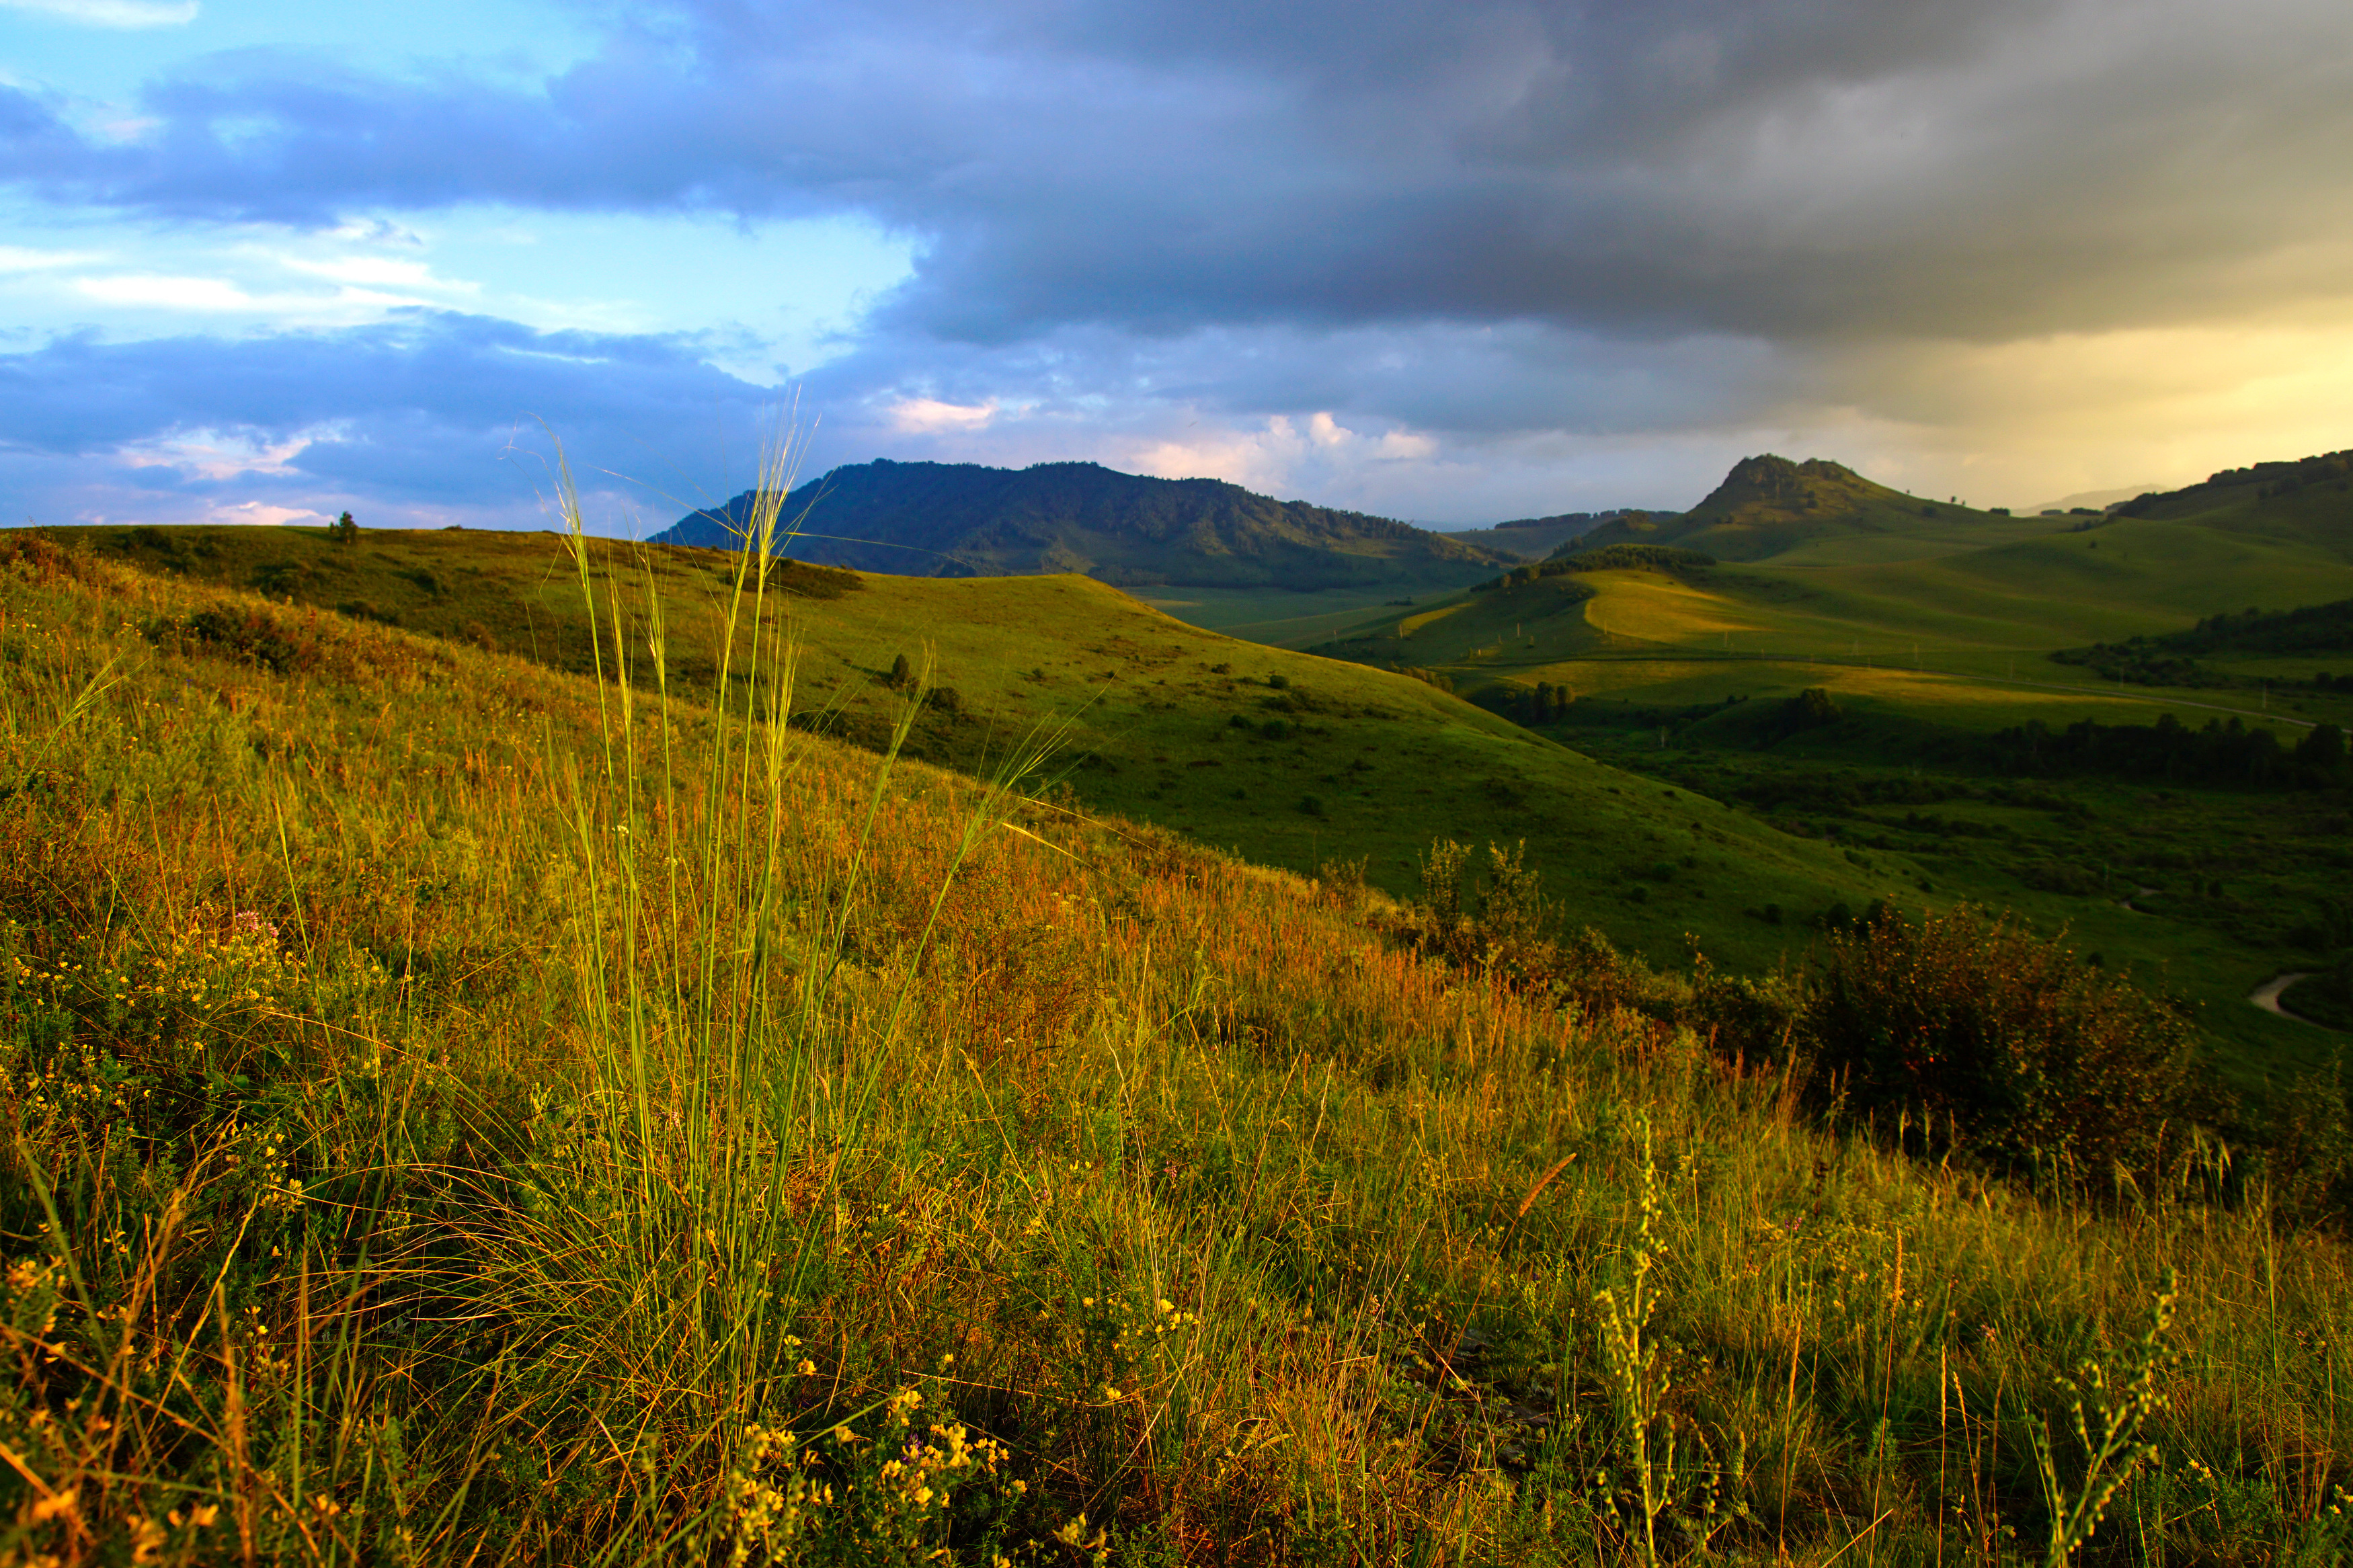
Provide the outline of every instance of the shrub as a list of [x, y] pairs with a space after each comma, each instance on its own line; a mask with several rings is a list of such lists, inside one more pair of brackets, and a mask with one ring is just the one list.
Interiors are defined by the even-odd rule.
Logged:
[[1784, 703], [1777, 715], [1777, 728], [1784, 733], [1792, 733], [1821, 727], [1837, 722], [1842, 716], [1842, 710], [1824, 688], [1810, 688]]
[[1508, 850], [1498, 846], [1489, 845], [1489, 876], [1479, 902], [1479, 920], [1489, 931], [1507, 940], [1527, 942], [1537, 939], [1545, 923], [1546, 907], [1539, 889], [1539, 872], [1525, 864], [1525, 843], [1523, 839]]
[[1429, 852], [1418, 862], [1424, 902], [1442, 921], [1453, 921], [1461, 915], [1461, 879], [1469, 856], [1467, 847], [1443, 838], [1434, 840]]
[[159, 644], [175, 642], [189, 651], [205, 651], [280, 674], [314, 669], [320, 666], [324, 649], [313, 627], [288, 623], [259, 609], [240, 610], [218, 608], [201, 611], [177, 621], [160, 621], [148, 629], [149, 637]]
[[2188, 1019], [2120, 980], [2082, 963], [2067, 950], [1966, 906], [1916, 922], [1881, 908], [1851, 929], [1830, 931], [1828, 966], [1807, 1009], [1806, 1031], [1824, 1087], [1843, 1095], [1852, 1110], [1926, 1112], [1948, 1124], [1954, 1136], [2000, 1163], [2057, 1165], [2096, 1175], [2152, 1168], [2164, 1126], [2190, 1110], [2195, 1033]]

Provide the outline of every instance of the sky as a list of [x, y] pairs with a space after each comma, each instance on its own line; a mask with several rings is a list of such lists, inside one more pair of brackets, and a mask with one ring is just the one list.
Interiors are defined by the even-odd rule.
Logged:
[[1452, 527], [1611, 506], [1689, 507], [1745, 454], [1831, 458], [1906, 490], [2011, 507], [2189, 482], [2218, 468], [2353, 446], [2353, 37], [2340, 0], [1587, 0], [1582, 3], [1092, 0], [0, 0], [0, 501], [33, 522], [312, 522], [346, 510], [373, 526], [544, 526], [558, 442], [599, 529], [641, 533], [752, 485], [763, 448], [797, 431], [805, 475], [880, 457], [1009, 465], [1082, 458]]

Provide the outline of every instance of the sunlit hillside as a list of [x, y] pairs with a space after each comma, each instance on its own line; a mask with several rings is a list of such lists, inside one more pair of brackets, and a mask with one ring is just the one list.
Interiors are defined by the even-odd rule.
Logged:
[[[2347, 1278], [2321, 1143], [2257, 1158], [2179, 1119], [2179, 1022], [2058, 950], [1968, 924], [1883, 923], [1838, 939], [1830, 990], [1665, 978], [1531, 938], [1503, 883], [1461, 911], [1248, 864], [1166, 829], [1040, 796], [1035, 731], [1008, 731], [991, 774], [950, 773], [788, 722], [839, 707], [850, 675], [786, 597], [734, 597], [724, 680], [665, 698], [652, 621], [695, 613], [585, 551], [569, 587], [597, 604], [602, 678], [13, 537], [0, 538], [0, 1074], [8, 1397], [0, 1411], [8, 1551], [26, 1562], [983, 1563], [2318, 1561], [2347, 1544]], [[2017, 1120], [1958, 1091], [1931, 1125], [1850, 1110], [1889, 1066], [1816, 1078], [1808, 1054], [1872, 1038], [1867, 1008], [1934, 994], [1968, 1017], [2018, 1005], [2106, 1070], [2035, 1057], [2078, 1101], [2027, 1089]], [[919, 673], [884, 707], [901, 743], [936, 713]], [[1663, 796], [1624, 820], [1676, 821]]]
[[[1432, 839], [1525, 847], [1565, 930], [1590, 923], [1662, 963], [1688, 963], [1687, 933], [1718, 961], [1767, 968], [1804, 942], [1741, 914], [1767, 902], [1802, 912], [1904, 894], [1914, 879], [1900, 858], [1853, 858], [1764, 828], [1744, 815], [1605, 766], [1423, 681], [1348, 662], [1259, 647], [1176, 621], [1106, 585], [1071, 574], [943, 581], [794, 566], [776, 580], [803, 653], [804, 723], [879, 748], [902, 701], [893, 666], [932, 659], [935, 691], [908, 737], [910, 755], [984, 774], [1041, 729], [1060, 738], [1044, 780], [1082, 804], [1181, 830], [1196, 840], [1303, 872], [1341, 866], [1395, 894], [1414, 891]], [[575, 674], [593, 670], [579, 590], [555, 535], [364, 531], [348, 546], [316, 530], [107, 530], [46, 532], [149, 572], [221, 583], [528, 657]], [[599, 584], [661, 595], [670, 681], [702, 689], [713, 680], [732, 583], [730, 558], [713, 551], [602, 543], [594, 560]]]
[[[2353, 513], [2328, 458], [2252, 469], [2104, 515], [1964, 518], [1877, 532], [1832, 476], [1783, 473], [1820, 526], [1757, 559], [1726, 563], [1677, 542], [1601, 546], [1505, 574], [1477, 588], [1367, 616], [1317, 650], [1376, 665], [1440, 671], [1467, 698], [1609, 763], [1747, 807], [1793, 834], [1905, 857], [1934, 893], [2012, 910], [2195, 1001], [2232, 1081], [2253, 1098], [2333, 1060], [2344, 1043], [2343, 1016], [2313, 983], [2303, 1017], [2276, 1012], [2280, 977], [2327, 976], [2353, 959], [2347, 795], [2328, 771], [2267, 770], [2260, 756], [2292, 759], [2321, 725], [2353, 729], [2353, 692], [2335, 686], [2353, 650], [2315, 645], [2287, 656], [2239, 655], [2178, 689], [2091, 659], [2080, 650], [2180, 633], [2221, 612], [2282, 611], [2353, 596]], [[2210, 750], [2251, 747], [2238, 770], [2135, 762], [2159, 724], [2174, 724]], [[1821, 692], [1835, 723], [1784, 721], [1807, 691]]]

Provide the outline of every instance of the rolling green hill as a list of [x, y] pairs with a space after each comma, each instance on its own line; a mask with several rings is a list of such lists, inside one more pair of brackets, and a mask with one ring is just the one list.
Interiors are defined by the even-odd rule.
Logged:
[[2342, 451], [2290, 461], [2265, 462], [2216, 473], [2201, 483], [2173, 491], [2144, 494], [2110, 510], [2111, 519], [2138, 518], [2186, 521], [2209, 530], [2314, 548], [2340, 560], [2353, 560], [2353, 451]]
[[[1246, 644], [1171, 618], [1109, 586], [1074, 574], [940, 580], [786, 565], [780, 569], [804, 651], [805, 723], [879, 746], [901, 699], [888, 682], [896, 659], [934, 658], [940, 693], [921, 719], [909, 749], [923, 759], [984, 775], [1027, 734], [1053, 730], [1073, 804], [1163, 825], [1261, 861], [1300, 870], [1360, 861], [1370, 882], [1398, 893], [1419, 891], [1419, 858], [1436, 837], [1525, 847], [1566, 926], [1591, 924], [1658, 963], [1684, 963], [1686, 931], [1725, 963], [1765, 968], [1805, 938], [1743, 916], [1767, 903], [1799, 913], [1906, 893], [1915, 879], [1905, 862], [1792, 838], [1708, 800], [1608, 767], [1421, 680], [1350, 662]], [[588, 670], [589, 645], [563, 541], [550, 534], [368, 531], [346, 547], [318, 529], [46, 530], [42, 534], [162, 574], [255, 587], [291, 602], [521, 654], [567, 672]], [[713, 677], [730, 557], [690, 547], [599, 544], [598, 566], [626, 595], [641, 576], [664, 601], [671, 679], [685, 686]]]
[[[1547, 575], [1523, 567], [1472, 589], [1368, 616], [1316, 648], [1333, 656], [1441, 672], [1467, 698], [1625, 767], [1753, 807], [1790, 830], [1905, 851], [1941, 893], [2019, 910], [2123, 961], [2161, 972], [2200, 1003], [2243, 1088], [2335, 1048], [2321, 1031], [2248, 1007], [2243, 998], [2270, 974], [2329, 968], [2353, 945], [2353, 909], [2342, 898], [2352, 805], [2341, 791], [2214, 786], [2211, 763], [2177, 780], [2084, 767], [2105, 731], [2118, 758], [2162, 752], [2147, 731], [2160, 722], [2269, 731], [2273, 758], [2293, 758], [2313, 724], [2353, 725], [2353, 685], [2332, 639], [2284, 645], [2331, 618], [2305, 607], [2353, 595], [2348, 509], [2331, 469], [2272, 464], [2100, 519], [1926, 518], [1901, 536], [1852, 525], [1886, 498], [1833, 473], [1750, 469], [1747, 497], [1716, 512], [1763, 521], [1748, 532], [1675, 531], [1676, 545], [1780, 546], [1761, 559], [1729, 562], [1578, 542], [1581, 559], [1608, 568]], [[2174, 686], [2145, 654], [2226, 613], [2264, 645], [2206, 655]], [[1819, 729], [1783, 725], [1777, 716], [1809, 688], [1823, 691], [1840, 721]], [[1792, 493], [1815, 496], [1822, 529], [1771, 531]], [[2235, 758], [2242, 742], [2220, 736], [2182, 752]], [[2045, 775], [2012, 776], [2039, 755]], [[2297, 776], [2284, 762], [2262, 776]]]
[[[1971, 920], [1883, 921], [1830, 940], [1811, 974], [1657, 976], [1232, 858], [1174, 833], [810, 734], [897, 711], [932, 748], [996, 750], [987, 711], [1057, 713], [1133, 783], [1166, 738], [1244, 778], [1346, 740], [1376, 784], [1424, 781], [1449, 810], [1500, 767], [1566, 753], [1402, 678], [1243, 647], [1172, 623], [1082, 577], [918, 583], [795, 567], [777, 584], [802, 654], [705, 701], [614, 685], [620, 659], [709, 687], [717, 617], [753, 616], [703, 552], [519, 537], [115, 531], [0, 533], [0, 1557], [20, 1563], [928, 1566], [1786, 1563], [2326, 1563], [2344, 1558], [2353, 1456], [2343, 1083], [2313, 1082], [2281, 1135], [2252, 1148], [2178, 1070], [2179, 1019], [2062, 949]], [[1753, 841], [1737, 814], [1581, 761], [1519, 811], [1610, 856], [1666, 859], [1665, 900]], [[1936, 804], [1966, 844], [2051, 809], [2033, 793]], [[961, 704], [881, 685], [919, 634], [934, 632]], [[1848, 789], [1830, 752], [1793, 784], [1809, 816]], [[1816, 865], [1829, 846], [1792, 830], [1786, 865]], [[1663, 1023], [1641, 986], [1704, 1008]]]
[[[1172, 480], [1124, 474], [1086, 462], [1044, 463], [1018, 471], [972, 465], [879, 461], [839, 468], [794, 490], [785, 516], [808, 516], [784, 550], [799, 560], [927, 577], [1077, 573], [1116, 585], [1276, 589], [1304, 592], [1339, 588], [1407, 589], [1451, 586], [1475, 579], [1508, 559], [1491, 550], [1395, 521], [1268, 498], [1215, 479]], [[749, 491], [721, 507], [691, 514], [655, 537], [657, 542], [726, 548], [757, 499]]]
[[1630, 513], [1588, 531], [1575, 547], [1585, 550], [1617, 543], [1672, 544], [1735, 561], [1757, 561], [1787, 554], [1805, 545], [1865, 542], [1873, 559], [1894, 559], [1915, 553], [1929, 553], [2015, 522], [1993, 513], [1911, 496], [1873, 482], [1837, 463], [1820, 458], [1796, 462], [1768, 454], [1745, 458], [1700, 504], [1681, 514]]
[[1595, 512], [1578, 512], [1510, 521], [1485, 528], [1449, 531], [1449, 538], [1527, 559], [1539, 559], [1570, 544], [1590, 531], [1622, 518], [1662, 516], [1668, 514], [1635, 513], [1622, 509]]

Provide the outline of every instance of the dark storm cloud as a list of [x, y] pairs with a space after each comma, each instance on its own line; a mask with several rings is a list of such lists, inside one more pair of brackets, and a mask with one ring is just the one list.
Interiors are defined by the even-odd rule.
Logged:
[[1884, 333], [1993, 337], [2151, 322], [2337, 285], [2353, 212], [2340, 164], [2353, 136], [2353, 47], [2336, 1], [1788, 0], [1778, 4], [1221, 4], [792, 6], [703, 2], [638, 10], [593, 58], [528, 93], [459, 79], [384, 79], [269, 54], [218, 58], [148, 89], [152, 134], [120, 145], [77, 136], [58, 106], [22, 89], [0, 89], [0, 171], [56, 197], [159, 215], [321, 224], [350, 213], [485, 202], [589, 209], [718, 210], [753, 217], [851, 211], [921, 238], [919, 265], [876, 325], [933, 340], [1014, 343], [1080, 322], [1168, 336], [1216, 326], [1540, 321], [1574, 332], [1812, 339]]

